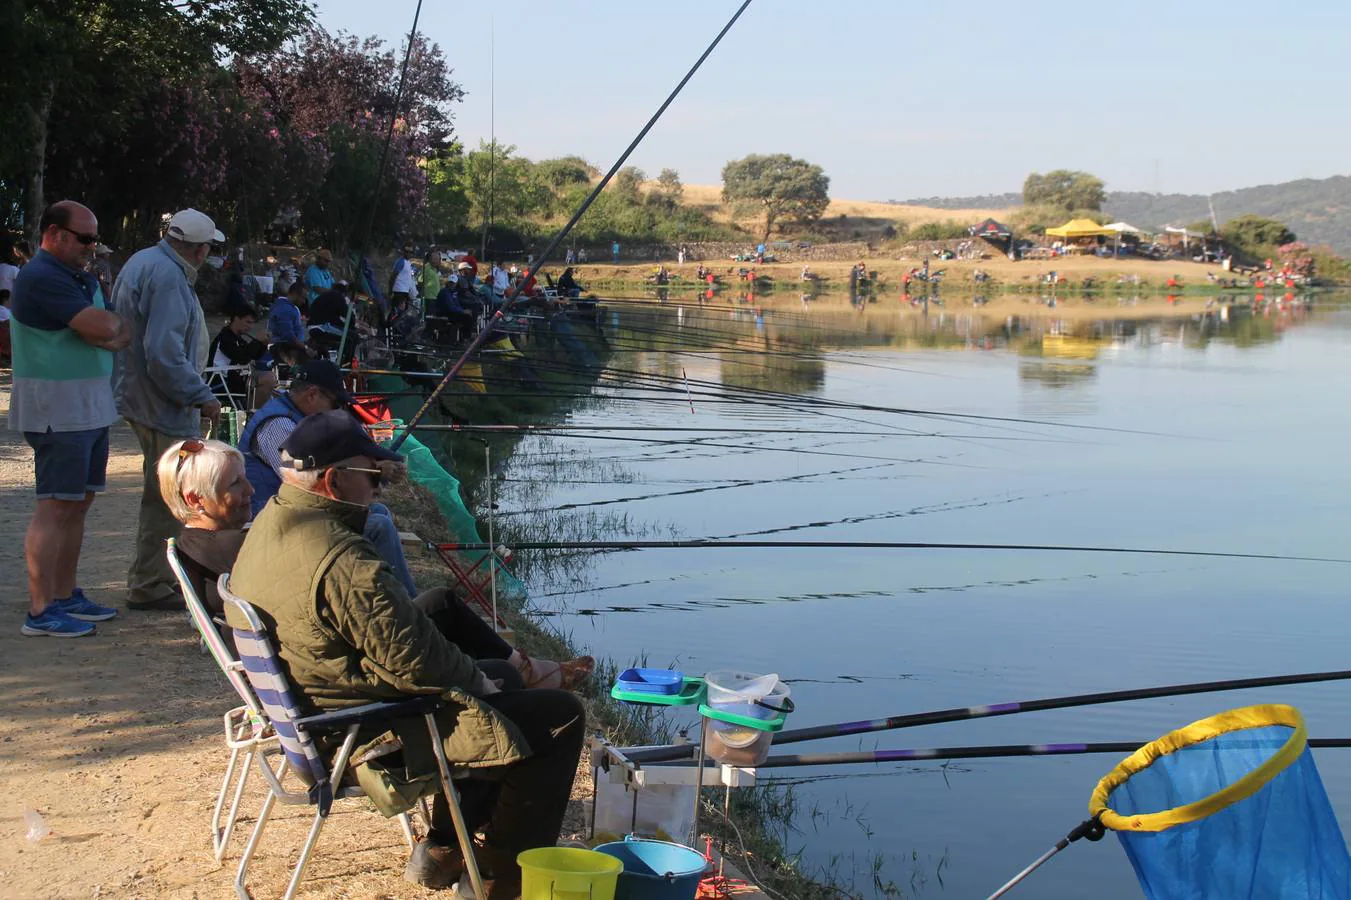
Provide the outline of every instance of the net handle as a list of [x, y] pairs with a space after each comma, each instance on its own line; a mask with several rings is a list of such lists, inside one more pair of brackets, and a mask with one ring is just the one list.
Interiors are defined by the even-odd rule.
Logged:
[[[1296, 708], [1280, 704], [1267, 704], [1239, 708], [1198, 721], [1168, 734], [1142, 747], [1124, 760], [1099, 782], [1090, 798], [1089, 813], [1106, 827], [1115, 831], [1156, 832], [1202, 819], [1255, 794], [1300, 757], [1307, 745], [1307, 730], [1302, 716]], [[1226, 787], [1198, 801], [1155, 813], [1126, 816], [1120, 815], [1106, 806], [1111, 793], [1135, 774], [1145, 769], [1164, 756], [1225, 734], [1252, 728], [1286, 725], [1293, 731], [1284, 745], [1263, 763]]]

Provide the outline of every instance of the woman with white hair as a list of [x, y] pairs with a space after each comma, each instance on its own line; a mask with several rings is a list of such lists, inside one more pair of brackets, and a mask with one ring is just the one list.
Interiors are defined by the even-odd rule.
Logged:
[[[158, 461], [159, 487], [170, 512], [184, 527], [175, 544], [194, 591], [214, 617], [223, 615], [223, 604], [216, 590], [217, 577], [232, 570], [246, 535], [253, 489], [245, 476], [243, 456], [237, 449], [219, 441], [190, 439], [172, 444]], [[484, 667], [490, 677], [506, 679], [506, 687], [539, 687], [573, 689], [594, 669], [594, 660], [588, 656], [562, 662], [533, 658], [511, 646], [446, 587], [427, 590], [410, 599], [431, 619], [446, 638], [477, 661], [497, 663]]]

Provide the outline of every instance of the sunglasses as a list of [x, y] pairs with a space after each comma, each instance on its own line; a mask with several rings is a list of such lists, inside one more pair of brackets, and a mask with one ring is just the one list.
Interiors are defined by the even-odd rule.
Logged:
[[177, 454], [176, 474], [180, 472], [187, 458], [203, 450], [205, 446], [203, 440], [193, 439], [189, 439], [182, 442]]
[[75, 237], [80, 244], [87, 246], [98, 242], [98, 234], [87, 234], [75, 231], [65, 226], [57, 226]]

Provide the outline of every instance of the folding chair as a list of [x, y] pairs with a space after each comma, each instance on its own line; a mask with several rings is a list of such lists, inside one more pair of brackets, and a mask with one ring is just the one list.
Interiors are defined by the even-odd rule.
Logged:
[[[221, 401], [236, 409], [249, 410], [249, 399], [252, 394], [252, 368], [247, 365], [232, 365], [228, 366], [214, 366], [203, 369], [202, 375], [207, 385]], [[229, 378], [231, 374], [243, 375], [246, 380], [246, 387], [243, 395], [232, 392], [229, 383]]]
[[[202, 645], [211, 655], [244, 704], [224, 713], [225, 742], [231, 753], [211, 819], [212, 846], [216, 861], [221, 861], [236, 822], [240, 802], [245, 789], [254, 757], [277, 737], [266, 723], [264, 711], [245, 676], [243, 667], [222, 638], [212, 618], [194, 589], [177, 553], [175, 539], [167, 540], [166, 555], [170, 566], [177, 578], [185, 600], [190, 620], [197, 631]], [[225, 799], [237, 773], [238, 778], [224, 827], [221, 822]], [[238, 765], [243, 754], [242, 766]]]
[[[292, 899], [335, 799], [365, 796], [359, 786], [342, 783], [361, 727], [422, 715], [427, 724], [440, 778], [473, 889], [479, 899], [486, 896], [474, 853], [474, 846], [459, 805], [435, 717], [442, 701], [438, 695], [415, 695], [404, 701], [374, 703], [301, 718], [280, 660], [254, 607], [230, 591], [228, 574], [221, 575], [217, 584], [220, 597], [238, 611], [249, 627], [233, 629], [243, 668], [279, 741], [285, 758], [274, 772], [261, 753], [256, 758], [269, 790], [237, 871], [235, 890], [241, 900], [252, 900], [246, 886], [248, 868], [275, 803], [315, 806], [315, 816], [282, 900]], [[312, 737], [327, 733], [341, 733], [344, 739], [328, 767]], [[303, 783], [304, 791], [288, 790], [282, 783], [289, 769]], [[414, 841], [406, 813], [398, 816], [411, 847]]]

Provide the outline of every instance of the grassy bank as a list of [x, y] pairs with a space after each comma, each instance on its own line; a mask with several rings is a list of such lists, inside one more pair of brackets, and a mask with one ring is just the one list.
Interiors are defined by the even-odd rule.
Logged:
[[[1000, 257], [984, 260], [929, 260], [931, 272], [945, 271], [939, 292], [960, 295], [1020, 293], [1072, 296], [1090, 293], [1125, 295], [1150, 293], [1207, 296], [1256, 291], [1256, 288], [1226, 289], [1211, 281], [1237, 277], [1216, 265], [1184, 261], [1159, 261], [1086, 257], [1014, 261]], [[719, 278], [719, 293], [733, 296], [752, 291], [758, 296], [848, 292], [850, 269], [861, 260], [834, 260], [806, 263], [815, 279], [802, 280], [803, 261], [758, 264], [716, 259], [701, 262]], [[640, 294], [656, 287], [650, 279], [662, 264], [671, 276], [670, 290], [696, 290], [707, 286], [695, 279], [700, 260], [680, 265], [668, 262], [605, 264], [590, 263], [576, 268], [578, 282], [600, 294]], [[864, 265], [878, 276], [877, 291], [900, 297], [907, 272], [924, 264], [924, 257], [887, 255], [863, 258]], [[929, 293], [931, 284], [913, 279], [908, 288], [912, 297]], [[754, 285], [738, 277], [741, 269], [753, 269], [761, 281]], [[1268, 296], [1280, 296], [1287, 289], [1268, 283], [1263, 292]], [[1064, 280], [1055, 284], [1045, 282], [1051, 271]], [[974, 280], [977, 270], [990, 278], [985, 282]]]

